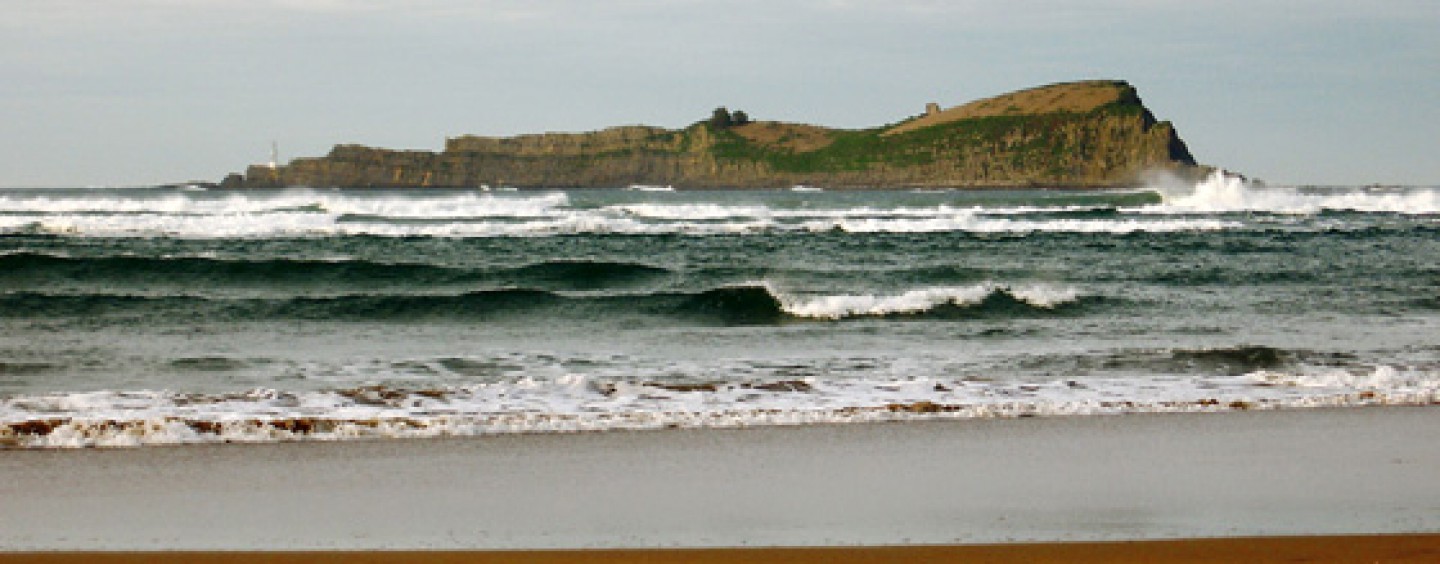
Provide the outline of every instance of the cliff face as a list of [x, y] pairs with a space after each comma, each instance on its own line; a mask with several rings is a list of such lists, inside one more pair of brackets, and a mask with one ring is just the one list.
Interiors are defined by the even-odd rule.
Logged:
[[1129, 84], [1116, 81], [1092, 81], [1045, 86], [928, 113], [893, 126], [861, 130], [844, 130], [797, 124], [762, 122], [719, 128], [702, 122], [678, 131], [645, 126], [623, 126], [590, 133], [552, 133], [504, 138], [469, 136], [448, 139], [442, 152], [400, 151], [339, 144], [325, 157], [296, 159], [283, 167], [251, 166], [244, 174], [230, 175], [222, 187], [334, 186], [343, 187], [471, 187], [483, 185], [529, 187], [620, 187], [637, 184], [700, 188], [761, 188], [802, 184], [835, 187], [933, 187], [1116, 186], [1132, 184], [1148, 169], [1166, 169], [1193, 175], [1200, 169], [1171, 124], [1156, 120]]

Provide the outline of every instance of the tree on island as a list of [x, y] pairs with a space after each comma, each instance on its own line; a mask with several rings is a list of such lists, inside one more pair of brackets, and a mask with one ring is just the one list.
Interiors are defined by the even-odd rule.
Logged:
[[712, 113], [709, 123], [710, 127], [717, 130], [726, 128], [730, 126], [733, 118], [729, 111], [725, 107], [721, 106], [716, 108]]
[[717, 130], [721, 130], [736, 126], [744, 125], [751, 122], [749, 116], [743, 111], [736, 111], [732, 113], [726, 108], [722, 106], [717, 108], [713, 111], [708, 123], [711, 128]]

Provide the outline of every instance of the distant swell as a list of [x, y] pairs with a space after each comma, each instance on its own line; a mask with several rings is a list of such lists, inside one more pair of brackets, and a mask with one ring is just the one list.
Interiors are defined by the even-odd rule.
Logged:
[[575, 317], [587, 319], [622, 316], [674, 316], [731, 323], [769, 323], [789, 319], [835, 320], [862, 317], [950, 319], [1036, 315], [1070, 307], [1084, 300], [1071, 290], [981, 284], [977, 286], [928, 288], [891, 295], [832, 295], [790, 296], [763, 285], [727, 286], [698, 292], [574, 293], [528, 288], [506, 288], [451, 294], [362, 294], [327, 297], [303, 297], [276, 299], [82, 294], [77, 295], [18, 292], [0, 295], [0, 317], [101, 317], [163, 319], [207, 317], [213, 320], [289, 319], [399, 321], [444, 319], [475, 320], [523, 314], [535, 317], [534, 321]]
[[166, 258], [113, 256], [97, 257], [69, 257], [30, 253], [19, 253], [0, 256], [0, 280], [94, 279], [113, 284], [141, 279], [150, 280], [233, 283], [249, 281], [259, 281], [277, 284], [299, 282], [357, 281], [402, 278], [409, 283], [426, 283], [462, 281], [474, 277], [472, 273], [443, 267], [413, 264], [386, 264], [364, 261], [330, 261], [275, 259], [269, 260], [225, 260], [195, 257]]
[[400, 284], [410, 288], [480, 282], [503, 283], [516, 286], [537, 286], [559, 289], [590, 289], [630, 283], [668, 274], [666, 269], [649, 265], [621, 262], [554, 260], [516, 267], [487, 269], [353, 260], [309, 260], [275, 259], [234, 260], [199, 257], [162, 258], [131, 256], [73, 257], [35, 253], [0, 254], [0, 283], [10, 282], [31, 287], [55, 282], [96, 281], [112, 287], [131, 285], [153, 286], [158, 283], [201, 288], [240, 285], [263, 286], [319, 286], [341, 289], [348, 287]]
[[398, 197], [388, 194], [360, 194], [331, 190], [288, 189], [280, 192], [157, 193], [139, 192], [99, 192], [79, 197], [60, 195], [0, 196], [0, 210], [13, 213], [30, 212], [53, 214], [164, 214], [188, 216], [217, 216], [234, 218], [247, 214], [276, 214], [319, 213], [401, 218], [468, 217], [529, 217], [569, 203], [568, 195], [557, 192], [523, 196], [501, 196], [468, 192], [440, 192], [413, 194]]
[[633, 263], [578, 261], [550, 261], [517, 268], [503, 273], [517, 282], [547, 282], [556, 287], [579, 289], [601, 288], [614, 285], [645, 280], [670, 274], [669, 270], [659, 267]]

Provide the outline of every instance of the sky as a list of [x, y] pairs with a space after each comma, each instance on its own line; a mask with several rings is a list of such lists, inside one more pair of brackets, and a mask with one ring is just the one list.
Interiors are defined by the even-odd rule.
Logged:
[[679, 128], [705, 118], [717, 105], [746, 111], [752, 118], [856, 128], [887, 124], [921, 112], [928, 101], [948, 106], [1032, 86], [1083, 79], [1127, 79], [1159, 119], [1172, 121], [1198, 160], [1279, 184], [1440, 184], [1440, 2], [1433, 0], [1215, 0], [470, 0], [0, 0], [0, 187], [125, 186], [219, 178], [269, 158], [273, 140], [284, 159], [322, 155], [339, 142], [438, 151], [447, 136], [583, 131], [630, 123]]

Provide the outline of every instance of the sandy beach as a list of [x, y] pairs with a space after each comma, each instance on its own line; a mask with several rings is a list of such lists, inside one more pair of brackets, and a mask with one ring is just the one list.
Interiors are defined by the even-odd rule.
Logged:
[[869, 546], [1414, 533], [1440, 532], [1440, 448], [1440, 409], [1381, 408], [1197, 415], [1130, 416], [497, 437], [493, 438], [1, 452], [0, 546], [7, 550], [412, 550]]
[[1083, 564], [1092, 563], [1199, 562], [1424, 563], [1440, 561], [1440, 535], [1391, 535], [1383, 536], [1277, 537], [1093, 543], [1054, 543], [952, 546], [707, 549], [655, 549], [552, 551], [294, 552], [169, 552], [0, 554], [0, 562], [11, 564], [67, 564], [75, 562], [122, 564], [161, 562], [182, 562], [202, 564], [261, 563], [267, 564], [320, 563], [388, 564], [405, 562], [431, 564], [487, 563], [550, 564], [566, 563], [597, 564], [642, 562], [656, 564], [679, 562], [697, 564], [732, 562], [754, 562], [770, 564], [798, 564], [816, 562], [851, 564], [952, 561], [983, 564], [1017, 562]]

